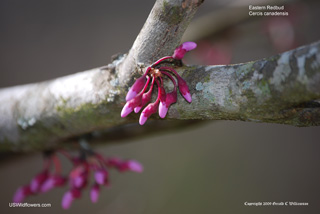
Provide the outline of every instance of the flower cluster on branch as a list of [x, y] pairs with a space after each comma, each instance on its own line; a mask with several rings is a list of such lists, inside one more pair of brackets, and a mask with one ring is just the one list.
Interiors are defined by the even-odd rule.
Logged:
[[143, 171], [143, 166], [138, 162], [134, 160], [123, 160], [116, 158], [103, 157], [101, 154], [93, 152], [92, 150], [86, 151], [81, 150], [80, 156], [73, 156], [69, 153], [61, 150], [59, 152], [67, 158], [72, 163], [73, 167], [68, 176], [61, 175], [61, 165], [59, 157], [56, 152], [45, 153], [43, 170], [33, 178], [29, 184], [19, 187], [13, 197], [13, 201], [17, 203], [22, 202], [25, 198], [29, 196], [47, 192], [57, 187], [65, 186], [69, 182], [69, 190], [63, 195], [61, 206], [65, 209], [69, 209], [73, 201], [81, 197], [82, 190], [87, 186], [90, 179], [91, 172], [93, 173], [94, 181], [90, 190], [90, 197], [92, 202], [95, 203], [98, 201], [101, 186], [110, 187], [109, 176], [109, 169], [115, 169], [120, 172], [131, 171], [139, 173]]
[[[188, 86], [186, 82], [172, 67], [159, 65], [170, 60], [180, 60], [184, 57], [185, 53], [197, 47], [196, 43], [192, 42], [185, 42], [175, 49], [173, 56], [167, 56], [160, 59], [153, 63], [152, 65], [148, 66], [144, 75], [137, 79], [128, 92], [126, 96], [126, 103], [123, 108], [121, 112], [121, 117], [125, 117], [132, 112], [138, 113], [145, 105], [147, 105], [142, 111], [139, 121], [140, 125], [144, 124], [150, 116], [158, 111], [161, 118], [164, 118], [166, 115], [170, 106], [177, 101], [177, 87], [184, 98], [190, 103], [192, 100], [190, 92]], [[166, 93], [164, 86], [164, 77], [167, 77], [173, 84], [173, 89], [170, 93]], [[152, 103], [149, 103], [151, 99], [152, 95], [153, 88], [156, 83], [158, 90], [158, 95], [156, 101]]]

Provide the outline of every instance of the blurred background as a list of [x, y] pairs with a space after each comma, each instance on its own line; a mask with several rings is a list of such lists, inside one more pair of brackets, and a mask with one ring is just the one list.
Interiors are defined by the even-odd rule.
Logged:
[[[116, 156], [138, 160], [144, 165], [145, 171], [141, 174], [128, 173], [122, 174], [115, 172], [111, 174], [111, 189], [102, 190], [98, 204], [91, 204], [87, 190], [81, 199], [75, 201], [68, 212], [73, 213], [87, 212], [100, 214], [105, 213], [154, 213], [316, 213], [320, 211], [320, 127], [302, 128], [280, 125], [225, 121], [213, 122], [173, 133], [157, 135], [137, 140], [131, 140], [107, 146], [99, 145], [95, 149], [107, 156]], [[130, 1], [96, 0], [92, 1], [78, 0], [0, 0], [0, 87], [37, 82], [109, 64], [112, 54], [127, 52], [141, 29], [155, 1], [142, 0]], [[273, 55], [299, 46], [317, 41], [320, 37], [320, 1], [259, 1], [259, 5], [286, 5], [284, 9], [290, 13], [288, 17], [252, 17], [248, 15], [248, 4], [256, 5], [258, 1], [248, 0], [236, 1], [206, 0], [199, 10], [185, 35], [184, 40], [196, 41], [199, 45], [196, 50], [188, 54], [187, 63], [206, 64], [224, 64], [245, 62]], [[54, 213], [61, 212], [61, 199], [67, 187], [56, 189], [43, 195], [29, 197], [25, 202], [34, 203], [52, 203], [52, 208], [10, 208], [9, 204], [16, 189], [20, 186], [29, 182], [42, 168], [42, 155], [38, 153], [1, 158], [0, 167], [0, 213]], [[280, 207], [252, 207], [244, 206], [244, 202], [265, 202], [263, 201], [278, 202], [294, 201], [299, 202], [308, 202], [310, 206]], [[65, 162], [66, 173], [71, 165]]]

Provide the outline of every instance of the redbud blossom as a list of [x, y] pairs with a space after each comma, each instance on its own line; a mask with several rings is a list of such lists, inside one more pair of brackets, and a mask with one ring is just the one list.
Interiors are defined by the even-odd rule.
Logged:
[[72, 203], [74, 199], [71, 192], [69, 191], [65, 193], [62, 199], [62, 203], [61, 205], [63, 209], [68, 209], [70, 208]]
[[161, 71], [161, 72], [169, 77], [172, 82], [174, 86], [174, 87], [173, 91], [167, 94], [166, 95], [166, 99], [165, 101], [161, 101], [159, 105], [159, 115], [162, 119], [163, 118], [166, 116], [168, 109], [169, 108], [171, 104], [175, 103], [177, 100], [177, 93], [176, 84], [177, 86], [175, 79], [168, 73], [164, 71]]
[[88, 175], [88, 164], [86, 163], [82, 163], [84, 164], [79, 164], [71, 171], [69, 175], [71, 184], [72, 187], [82, 189], [80, 188], [84, 188], [87, 184]]
[[41, 192], [47, 192], [52, 189], [56, 187], [62, 186], [66, 183], [67, 179], [64, 177], [60, 175], [52, 175], [54, 176], [49, 176], [47, 180], [42, 184], [41, 188]]
[[134, 160], [130, 160], [123, 162], [119, 167], [119, 171], [127, 171], [127, 170], [140, 173], [143, 171], [143, 166], [138, 162]]
[[40, 173], [36, 176], [34, 177], [30, 183], [30, 190], [35, 193], [39, 191], [41, 186], [46, 180], [48, 177], [48, 172], [49, 171], [45, 170], [44, 171]]
[[171, 104], [175, 103], [177, 100], [177, 91], [175, 90], [171, 92], [166, 95], [166, 101], [164, 102], [160, 102], [159, 107], [159, 115], [162, 119], [163, 118], [166, 116], [168, 109], [169, 108]]
[[134, 108], [134, 112], [137, 113], [141, 110], [141, 108], [145, 106], [148, 102], [150, 102], [152, 95], [152, 91], [155, 79], [154, 77], [152, 80], [152, 82], [150, 88], [148, 91], [149, 92], [143, 93], [142, 97], [141, 104]]
[[86, 173], [84, 173], [72, 179], [72, 186], [76, 188], [82, 189], [83, 188], [87, 185], [87, 180], [88, 174]]
[[172, 57], [175, 59], [181, 60], [184, 57], [185, 53], [194, 49], [197, 47], [197, 44], [193, 42], [185, 42], [182, 44], [177, 48], [176, 48]]
[[150, 103], [142, 112], [139, 119], [139, 124], [142, 125], [143, 125], [152, 114], [156, 113], [159, 105], [159, 102], [162, 96], [162, 99], [166, 99], [165, 98], [163, 94], [163, 90], [162, 92], [161, 88], [163, 89], [160, 85], [157, 79], [156, 81], [158, 88], [158, 95], [157, 99], [154, 103]]
[[26, 197], [32, 194], [32, 192], [29, 185], [25, 185], [27, 186], [23, 186], [18, 189], [15, 193], [13, 198], [13, 202], [18, 203], [22, 202]]
[[137, 106], [141, 105], [142, 101], [142, 94], [139, 94], [139, 95], [135, 97], [126, 103], [121, 112], [121, 117], [125, 117], [133, 111]]
[[142, 112], [140, 116], [139, 123], [141, 125], [143, 125], [152, 114], [156, 113], [158, 108], [159, 102], [154, 102], [156, 103], [150, 103]]
[[128, 92], [126, 96], [126, 101], [129, 101], [135, 97], [136, 97], [136, 96], [143, 88], [146, 83], [146, 77], [144, 74], [143, 76], [137, 79]]
[[189, 88], [185, 80], [180, 77], [177, 77], [178, 81], [178, 84], [179, 90], [183, 97], [190, 103], [192, 102], [192, 98], [190, 93]]
[[90, 198], [93, 203], [96, 203], [98, 201], [100, 190], [100, 186], [96, 183], [95, 182], [90, 191]]
[[[143, 172], [143, 166], [135, 160], [124, 161], [117, 158], [105, 158], [101, 155], [94, 152], [89, 148], [82, 148], [81, 153], [79, 157], [74, 157], [65, 151], [61, 150], [59, 152], [65, 156], [72, 162], [73, 168], [70, 172], [68, 177], [63, 176], [61, 175], [60, 162], [58, 156], [51, 152], [46, 158], [44, 170], [33, 178], [29, 185], [22, 186], [14, 193], [13, 202], [20, 203], [27, 197], [34, 194], [46, 192], [56, 187], [62, 186], [66, 184], [68, 179], [70, 184], [70, 189], [63, 196], [61, 203], [63, 209], [69, 209], [74, 200], [81, 197], [81, 192], [86, 186], [89, 180], [91, 172], [92, 170], [94, 173], [94, 182], [90, 190], [90, 198], [93, 203], [97, 203], [100, 192], [100, 184], [109, 187], [109, 174], [106, 167], [116, 169], [122, 172], [124, 171]], [[54, 168], [54, 173], [50, 172]], [[31, 191], [31, 185], [32, 187], [34, 191]], [[53, 163], [54, 167], [51, 167]]]
[[[163, 57], [147, 67], [145, 74], [136, 81], [129, 91], [126, 97], [127, 102], [124, 106], [121, 112], [121, 117], [125, 117], [130, 114], [133, 110], [137, 114], [151, 99], [154, 82], [156, 82], [158, 86], [158, 95], [156, 101], [146, 106], [142, 112], [139, 119], [139, 124], [143, 125], [152, 114], [156, 113], [159, 107], [159, 115], [162, 119], [165, 117], [171, 104], [175, 103], [177, 100], [177, 89], [176, 91], [177, 84], [175, 79], [171, 75], [172, 73], [176, 76], [178, 83], [179, 90], [184, 98], [190, 103], [192, 99], [187, 83], [172, 67], [161, 66], [160, 64], [165, 63], [171, 63], [180, 60], [184, 57], [185, 53], [197, 47], [196, 43], [192, 42], [185, 42], [178, 47], [174, 52], [173, 56], [167, 56]], [[174, 85], [174, 90], [168, 94], [166, 92], [164, 88], [163, 75], [166, 75], [170, 78]], [[152, 78], [152, 82], [149, 88], [148, 92], [144, 93], [149, 84], [150, 78]], [[148, 82], [145, 81], [148, 76]]]
[[82, 197], [81, 196], [81, 192], [77, 189], [72, 189], [70, 190], [64, 194], [63, 198], [62, 199], [62, 208], [64, 209], [68, 209], [70, 208], [72, 203], [74, 199]]
[[98, 170], [97, 170], [94, 175], [95, 179], [96, 182], [101, 185], [105, 185], [108, 184], [108, 172], [106, 170], [102, 169]]

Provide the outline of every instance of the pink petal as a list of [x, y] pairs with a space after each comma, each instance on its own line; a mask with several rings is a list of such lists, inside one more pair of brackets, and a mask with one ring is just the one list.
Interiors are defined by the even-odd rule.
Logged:
[[85, 182], [85, 178], [83, 176], [79, 176], [75, 178], [74, 177], [73, 183], [74, 187], [78, 188], [82, 188], [84, 186]]
[[141, 106], [142, 98], [142, 94], [137, 95], [135, 98], [134, 98], [127, 102], [123, 108], [121, 113], [121, 117], [125, 117], [133, 111], [135, 107], [139, 106], [140, 104]]
[[14, 195], [13, 200], [14, 203], [18, 203], [22, 202], [25, 198], [26, 197], [24, 187], [19, 187], [21, 188], [18, 188]]
[[51, 177], [49, 178], [45, 181], [41, 187], [41, 192], [47, 192], [55, 187], [55, 182], [54, 177]]
[[142, 125], [144, 125], [148, 118], [149, 117], [146, 117], [144, 113], [141, 113], [139, 120], [139, 124]]
[[182, 45], [182, 49], [185, 49], [186, 51], [190, 51], [196, 48], [197, 46], [198, 45], [194, 42], [184, 42]]
[[99, 197], [100, 187], [98, 184], [94, 184], [92, 188], [91, 187], [90, 196], [92, 202], [95, 203], [97, 202]]
[[98, 184], [103, 185], [107, 183], [108, 176], [108, 172], [104, 170], [99, 170], [95, 172], [95, 180]]
[[141, 164], [137, 161], [133, 160], [129, 160], [128, 163], [128, 169], [132, 171], [140, 173], [143, 172], [143, 168], [142, 164]]
[[128, 101], [123, 108], [121, 112], [121, 117], [125, 117], [133, 111], [134, 110], [130, 107], [130, 103]]
[[183, 97], [190, 103], [192, 102], [192, 98], [190, 93], [188, 92], [184, 94], [183, 93]]
[[141, 110], [141, 108], [143, 107], [139, 106], [134, 108], [134, 112], [137, 113]]
[[30, 187], [31, 191], [35, 193], [39, 191], [40, 190], [40, 186], [47, 180], [48, 176], [48, 171], [44, 170], [46, 171], [44, 171], [40, 173], [32, 179], [31, 184], [30, 182]]
[[180, 60], [184, 57], [185, 53], [194, 49], [197, 47], [197, 44], [193, 42], [184, 42], [184, 43], [177, 48], [176, 48], [172, 57], [176, 59]]
[[181, 60], [184, 56], [186, 52], [186, 50], [179, 48], [177, 48], [174, 52], [173, 56], [171, 56], [175, 59]]
[[166, 116], [168, 109], [165, 103], [161, 102], [160, 101], [159, 108], [159, 115], [162, 119], [163, 118]]
[[128, 92], [126, 96], [126, 101], [128, 101], [134, 98], [143, 88], [146, 83], [146, 78], [147, 77], [143, 76], [139, 78], [138, 78], [132, 86]]
[[139, 125], [143, 125], [152, 114], [156, 113], [158, 108], [159, 102], [159, 101], [154, 102], [156, 103], [150, 103], [142, 112], [140, 116], [139, 122], [141, 124]]
[[187, 84], [185, 80], [180, 77], [179, 79], [178, 77], [178, 84], [179, 90], [184, 98], [189, 102], [193, 101], [192, 100], [188, 85]]
[[69, 191], [65, 193], [62, 199], [62, 208], [65, 209], [69, 209], [74, 199], [71, 192]]
[[130, 89], [127, 94], [126, 97], [126, 101], [129, 101], [135, 97], [138, 93], [139, 92], [133, 91], [130, 87]]

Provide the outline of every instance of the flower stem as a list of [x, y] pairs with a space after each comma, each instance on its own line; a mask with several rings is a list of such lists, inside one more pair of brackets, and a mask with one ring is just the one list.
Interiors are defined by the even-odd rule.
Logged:
[[161, 95], [161, 91], [160, 87], [161, 87], [159, 82], [156, 78], [155, 82], [156, 81], [158, 88], [158, 96], [155, 102], [153, 103], [158, 103], [160, 100]]
[[171, 56], [166, 56], [164, 57], [163, 57], [158, 60], [151, 65], [151, 67], [154, 67], [164, 61], [168, 59], [173, 59], [173, 57]]
[[177, 86], [176, 88], [177, 85], [176, 80], [172, 77], [173, 76], [168, 73], [169, 72], [162, 71], [161, 72], [161, 73], [167, 75], [171, 80], [174, 86], [174, 90], [176, 91], [176, 90]]
[[62, 173], [61, 172], [61, 163], [59, 159], [56, 155], [53, 155], [52, 158], [54, 165], [55, 169], [55, 173], [58, 174]]
[[180, 76], [173, 68], [169, 67], [160, 67], [159, 71], [160, 70], [161, 71], [165, 70], [173, 72], [177, 77], [178, 78], [182, 78]]

